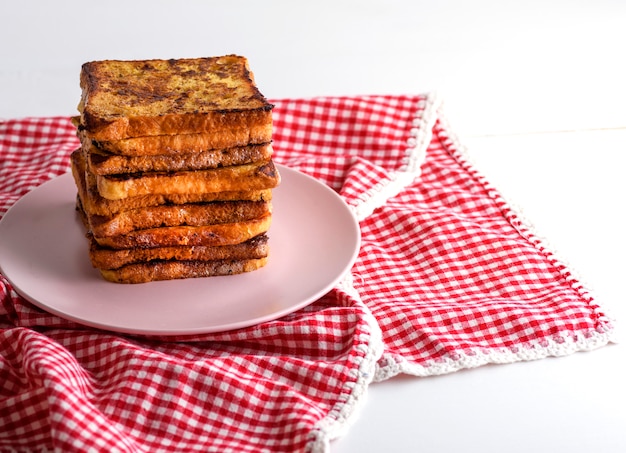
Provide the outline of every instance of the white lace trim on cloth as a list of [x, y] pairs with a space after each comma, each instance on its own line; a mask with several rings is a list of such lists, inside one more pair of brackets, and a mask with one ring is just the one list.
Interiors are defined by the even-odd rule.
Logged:
[[[617, 343], [619, 333], [616, 327], [616, 321], [603, 310], [604, 316], [600, 319], [604, 324], [597, 330], [585, 332], [569, 338], [560, 337], [527, 343], [522, 347], [505, 348], [485, 350], [466, 350], [449, 357], [433, 360], [423, 365], [408, 362], [404, 357], [387, 357], [383, 363], [379, 363], [373, 382], [380, 382], [402, 373], [424, 377], [445, 374], [489, 364], [503, 364], [569, 355], [578, 352], [594, 350], [610, 343]], [[535, 226], [528, 220], [519, 207], [508, 200], [479, 172], [456, 135], [452, 133], [443, 111], [443, 103], [438, 103], [436, 115], [439, 125], [441, 137], [463, 167], [481, 182], [490, 195], [500, 206], [504, 215], [526, 239], [533, 243], [560, 271], [575, 290], [587, 301], [593, 300], [594, 305], [600, 306], [591, 295], [589, 288], [568, 263], [560, 258], [544, 237], [537, 234]]]
[[[310, 434], [311, 440], [307, 446], [307, 450], [316, 453], [327, 452], [330, 448], [330, 441], [342, 436], [349, 428], [355, 419], [364, 402], [370, 383], [374, 381], [377, 370], [377, 364], [384, 350], [381, 330], [376, 319], [362, 301], [353, 284], [353, 277], [350, 273], [337, 286], [360, 303], [367, 314], [366, 319], [370, 329], [370, 336], [365, 355], [358, 368], [352, 371], [358, 374], [354, 386], [341, 403], [337, 404]], [[413, 119], [402, 168], [391, 174], [389, 180], [372, 188], [356, 206], [351, 206], [358, 221], [365, 219], [377, 208], [384, 205], [388, 199], [398, 194], [420, 176], [422, 166], [431, 140], [441, 101], [435, 94], [427, 94], [418, 104], [418, 108]]]
[[441, 101], [436, 94], [427, 94], [418, 103], [419, 108], [414, 117], [406, 149], [402, 168], [392, 173], [387, 181], [373, 187], [356, 206], [351, 206], [356, 218], [360, 221], [368, 217], [375, 209], [384, 205], [388, 199], [398, 194], [421, 175], [421, 167], [424, 161], [428, 147], [431, 141], [434, 126], [437, 120]]
[[[363, 305], [370, 330], [370, 336], [365, 353], [357, 369], [353, 370], [356, 375], [356, 381], [344, 400], [338, 403], [310, 434], [307, 452], [322, 453], [330, 451], [330, 441], [344, 435], [357, 417], [367, 395], [368, 388], [371, 383], [385, 380], [402, 373], [422, 377], [446, 374], [489, 364], [501, 364], [541, 359], [552, 356], [564, 356], [576, 352], [593, 350], [615, 341], [615, 331], [610, 321], [608, 330], [582, 333], [574, 337], [545, 339], [520, 347], [483, 350], [466, 350], [449, 357], [430, 361], [425, 365], [410, 363], [403, 356], [389, 357], [380, 362], [384, 347], [380, 328], [375, 318], [361, 301], [360, 296], [353, 285], [353, 276], [349, 273], [337, 286]], [[519, 210], [513, 209], [475, 168], [457, 138], [452, 134], [442, 113], [442, 103], [438, 96], [429, 93], [422, 102], [423, 110], [419, 110], [416, 115], [407, 148], [406, 163], [400, 171], [396, 171], [387, 183], [375, 187], [361, 203], [354, 207], [353, 211], [359, 220], [366, 218], [378, 207], [383, 206], [388, 199], [398, 194], [421, 174], [421, 167], [433, 134], [433, 129], [438, 121], [447, 146], [454, 151], [461, 164], [484, 184], [485, 188], [505, 207], [504, 211], [517, 218], [516, 225], [524, 235], [556, 262], [562, 263], [553, 252], [549, 252], [544, 241], [540, 241]], [[574, 287], [582, 294], [588, 294], [583, 285], [576, 283]], [[568, 266], [569, 281], [573, 282], [574, 274]]]
[[[358, 369], [353, 372], [358, 373], [356, 382], [344, 401], [336, 405], [325, 418], [321, 420], [310, 435], [312, 439], [307, 446], [307, 451], [318, 453], [329, 451], [330, 441], [343, 435], [349, 428], [363, 404], [369, 385], [375, 378], [378, 361], [382, 355], [384, 348], [381, 331], [377, 321], [362, 301], [359, 294], [353, 285], [353, 277], [350, 273], [337, 286], [359, 302], [367, 314], [367, 321], [371, 334], [365, 355]], [[413, 119], [402, 168], [391, 174], [389, 180], [372, 188], [357, 206], [351, 206], [358, 221], [365, 219], [377, 208], [384, 205], [388, 199], [398, 194], [420, 176], [422, 164], [429, 146], [441, 101], [435, 94], [428, 94], [418, 104], [418, 108]]]
[[426, 377], [447, 374], [466, 369], [476, 368], [488, 364], [504, 364], [570, 355], [577, 352], [588, 351], [602, 347], [612, 341], [612, 331], [606, 332], [590, 332], [586, 335], [581, 335], [576, 339], [562, 339], [558, 341], [551, 339], [545, 339], [524, 347], [484, 351], [480, 350], [467, 350], [454, 356], [431, 361], [424, 365], [410, 363], [400, 356], [386, 359], [380, 365], [373, 382], [381, 382], [402, 373], [420, 377]]
[[321, 453], [328, 452], [330, 448], [330, 441], [344, 435], [353, 423], [364, 403], [369, 385], [373, 381], [376, 371], [376, 365], [383, 352], [382, 332], [374, 316], [362, 302], [359, 294], [354, 287], [352, 274], [348, 274], [337, 286], [360, 304], [366, 314], [365, 318], [370, 331], [369, 341], [366, 346], [362, 345], [365, 353], [358, 367], [352, 370], [356, 377], [356, 381], [348, 394], [344, 395], [342, 400], [319, 422], [316, 427], [309, 435], [311, 439], [307, 445], [307, 451], [314, 453]]

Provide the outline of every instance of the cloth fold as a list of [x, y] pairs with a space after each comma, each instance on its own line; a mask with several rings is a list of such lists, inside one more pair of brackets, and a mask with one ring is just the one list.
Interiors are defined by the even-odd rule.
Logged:
[[[324, 297], [295, 313], [256, 326], [227, 332], [168, 337], [124, 335], [86, 327], [42, 311], [19, 296], [2, 275], [0, 280], [0, 446], [16, 450], [55, 449], [70, 452], [90, 449], [121, 451], [330, 451], [330, 441], [344, 433], [353, 421], [370, 384], [403, 373], [419, 376], [442, 374], [486, 364], [530, 360], [597, 348], [611, 341], [614, 327], [587, 290], [537, 238], [492, 186], [472, 167], [446, 122], [436, 95], [330, 97], [274, 100], [274, 145], [276, 161], [313, 176], [340, 193], [360, 221], [362, 246], [352, 272]], [[19, 197], [45, 181], [69, 170], [69, 153], [79, 145], [68, 117], [14, 119], [0, 123], [0, 214], [4, 214]]]

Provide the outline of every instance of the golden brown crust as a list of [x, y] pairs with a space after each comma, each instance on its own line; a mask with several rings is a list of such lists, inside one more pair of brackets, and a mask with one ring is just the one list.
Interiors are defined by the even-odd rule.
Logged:
[[80, 149], [71, 153], [71, 168], [77, 188], [85, 210], [90, 214], [108, 216], [127, 210], [167, 204], [181, 204], [220, 201], [246, 200], [253, 201], [270, 201], [272, 197], [271, 189], [247, 191], [237, 191], [191, 194], [151, 194], [117, 200], [107, 200], [98, 193], [95, 176], [86, 168], [84, 156]]
[[194, 59], [130, 61], [108, 60], [85, 63], [81, 70], [80, 81], [82, 96], [79, 108], [81, 115], [81, 126], [92, 139], [109, 141], [141, 136], [198, 133], [213, 129], [239, 128], [271, 121], [272, 105], [265, 99], [256, 86], [246, 58], [234, 54], [221, 57], [199, 58]]
[[269, 214], [261, 218], [235, 223], [220, 224], [200, 226], [185, 226], [163, 227], [132, 231], [123, 235], [103, 237], [93, 237], [100, 246], [118, 249], [125, 249], [137, 247], [145, 248], [154, 247], [187, 246], [217, 246], [238, 244], [246, 241], [269, 230], [272, 216]]
[[271, 202], [259, 201], [230, 201], [228, 202], [217, 202], [175, 205], [164, 205], [123, 211], [113, 216], [104, 216], [92, 215], [88, 216], [90, 228], [94, 235], [100, 237], [115, 236], [137, 230], [162, 227], [181, 226], [200, 226], [227, 223], [234, 223], [256, 219], [271, 213]]
[[215, 169], [180, 172], [152, 172], [135, 175], [96, 175], [96, 182], [99, 194], [103, 197], [110, 200], [116, 200], [144, 195], [207, 193], [229, 191], [246, 191], [270, 189], [277, 187], [280, 181], [280, 174], [271, 160], [267, 162], [258, 162], [243, 165], [223, 167]]
[[[179, 134], [198, 134], [207, 131], [213, 131], [225, 137], [215, 136], [215, 147], [230, 146], [239, 146], [250, 142], [251, 132], [256, 131], [254, 136], [262, 134], [261, 139], [267, 140], [266, 133], [272, 130], [272, 119], [271, 112], [262, 110], [263, 111], [240, 111], [207, 113], [163, 114], [157, 117], [122, 117], [107, 123], [95, 119], [86, 113], [82, 116], [79, 130], [84, 131], [88, 137], [99, 142], [114, 141], [150, 136], [159, 136]], [[98, 125], [98, 129], [90, 129], [89, 122], [93, 126]]]
[[158, 260], [197, 261], [228, 260], [236, 260], [257, 259], [267, 257], [269, 252], [267, 235], [262, 234], [240, 244], [221, 246], [183, 246], [123, 249], [119, 250], [102, 247], [89, 235], [90, 247], [89, 255], [93, 266], [100, 269], [117, 269], [125, 265]]
[[[210, 132], [133, 137], [119, 140], [99, 140], [95, 142], [99, 148], [113, 154], [129, 156], [142, 156], [164, 154], [185, 154], [230, 147], [244, 146], [252, 144], [262, 144], [271, 141], [273, 127], [271, 122], [264, 121], [260, 124], [248, 124], [244, 127], [228, 128], [221, 128], [213, 127]], [[78, 135], [83, 143], [90, 140], [87, 133], [79, 129]]]
[[131, 264], [118, 269], [108, 270], [101, 269], [100, 272], [105, 279], [112, 282], [134, 284], [163, 280], [220, 276], [239, 274], [260, 269], [268, 263], [268, 257], [257, 259], [237, 260], [193, 261], [156, 261], [144, 263]]
[[90, 171], [97, 175], [110, 175], [127, 173], [202, 170], [216, 168], [222, 166], [241, 165], [259, 161], [268, 161], [272, 155], [272, 148], [271, 144], [254, 145], [181, 154], [171, 155], [124, 156], [108, 153], [93, 146], [87, 147], [84, 141], [83, 146], [86, 150], [88, 166]]

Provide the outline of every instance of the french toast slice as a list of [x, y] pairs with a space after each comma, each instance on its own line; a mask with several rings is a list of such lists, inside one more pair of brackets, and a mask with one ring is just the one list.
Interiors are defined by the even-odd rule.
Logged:
[[[257, 87], [247, 59], [236, 54], [217, 57], [161, 60], [135, 60], [131, 61], [113, 60], [94, 61], [83, 64], [80, 73], [81, 100], [78, 107], [80, 114], [80, 128], [91, 140], [104, 141], [115, 141], [134, 137], [207, 133], [219, 135], [235, 129], [247, 130], [271, 124], [271, 111], [274, 106], [266, 100]], [[239, 146], [234, 144], [221, 146]]]
[[264, 233], [240, 244], [221, 246], [183, 246], [119, 249], [112, 249], [100, 246], [91, 235], [88, 235], [90, 247], [89, 254], [93, 267], [100, 269], [117, 269], [126, 265], [159, 260], [196, 261], [237, 260], [257, 259], [267, 257], [269, 253], [268, 238]]
[[122, 235], [98, 237], [94, 235], [95, 241], [101, 246], [116, 249], [163, 247], [180, 246], [218, 246], [239, 244], [268, 231], [271, 225], [272, 215], [268, 214], [259, 218], [240, 222], [197, 226], [178, 226], [153, 228], [131, 231]]
[[200, 226], [216, 224], [234, 223], [249, 221], [266, 216], [271, 213], [271, 202], [259, 201], [234, 201], [230, 202], [214, 202], [198, 204], [165, 205], [121, 212], [112, 218], [101, 216], [91, 216], [90, 222], [92, 232], [101, 237], [124, 234], [137, 230], [162, 227], [181, 226]]
[[[246, 128], [216, 129], [205, 133], [175, 134], [135, 137], [106, 141], [102, 140], [94, 141], [99, 148], [112, 154], [131, 156], [141, 156], [167, 154], [185, 154], [201, 152], [207, 150], [267, 143], [271, 140], [273, 131], [271, 123], [267, 124], [263, 123], [259, 125], [253, 125]], [[88, 135], [83, 131], [78, 134], [79, 138]]]
[[[256, 219], [271, 213], [271, 202], [261, 201], [227, 201], [223, 202], [197, 203], [177, 205], [163, 205], [122, 211], [112, 216], [103, 216], [86, 214], [89, 229], [98, 237], [116, 236], [138, 230], [162, 227], [183, 226], [199, 226], [215, 224], [234, 223]], [[82, 201], [77, 200], [77, 205], [80, 201], [82, 210]]]
[[128, 173], [201, 170], [226, 166], [247, 164], [260, 161], [267, 161], [271, 159], [273, 152], [271, 144], [267, 143], [263, 144], [210, 150], [191, 153], [170, 155], [166, 154], [141, 156], [123, 156], [109, 153], [94, 146], [85, 140], [82, 144], [86, 152], [88, 166], [90, 171], [97, 175], [111, 175]]
[[228, 260], [198, 261], [190, 260], [176, 260], [158, 261], [130, 264], [117, 269], [98, 269], [104, 279], [111, 282], [133, 284], [146, 283], [156, 281], [193, 278], [221, 276], [240, 274], [257, 270], [265, 266], [268, 261], [268, 257], [256, 259]]
[[116, 200], [144, 195], [167, 194], [182, 194], [207, 193], [229, 191], [244, 191], [272, 189], [278, 186], [280, 182], [280, 176], [272, 160], [268, 161], [206, 170], [171, 172], [150, 172], [135, 174], [109, 175], [96, 175], [96, 182], [98, 191], [102, 197], [111, 200]]
[[271, 201], [273, 192], [269, 189], [246, 191], [236, 191], [188, 194], [149, 194], [117, 200], [109, 200], [102, 197], [97, 190], [96, 177], [86, 166], [84, 153], [79, 149], [71, 153], [71, 168], [80, 199], [86, 212], [91, 215], [112, 216], [123, 211], [141, 208], [171, 204], [176, 205], [191, 203], [199, 203], [219, 201]]

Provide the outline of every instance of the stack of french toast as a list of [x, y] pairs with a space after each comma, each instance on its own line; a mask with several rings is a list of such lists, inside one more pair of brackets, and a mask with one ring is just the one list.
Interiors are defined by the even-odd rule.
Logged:
[[78, 109], [81, 115], [74, 118], [81, 147], [71, 154], [72, 171], [77, 188], [77, 209], [87, 230], [90, 261], [106, 280], [121, 283], [143, 283], [153, 281], [236, 274], [255, 270], [265, 266], [269, 257], [268, 235], [272, 214], [272, 190], [280, 184], [280, 176], [272, 160], [272, 106], [258, 90], [246, 58], [233, 55], [219, 57], [169, 60], [118, 61], [109, 60], [84, 63], [80, 76], [82, 95]]

